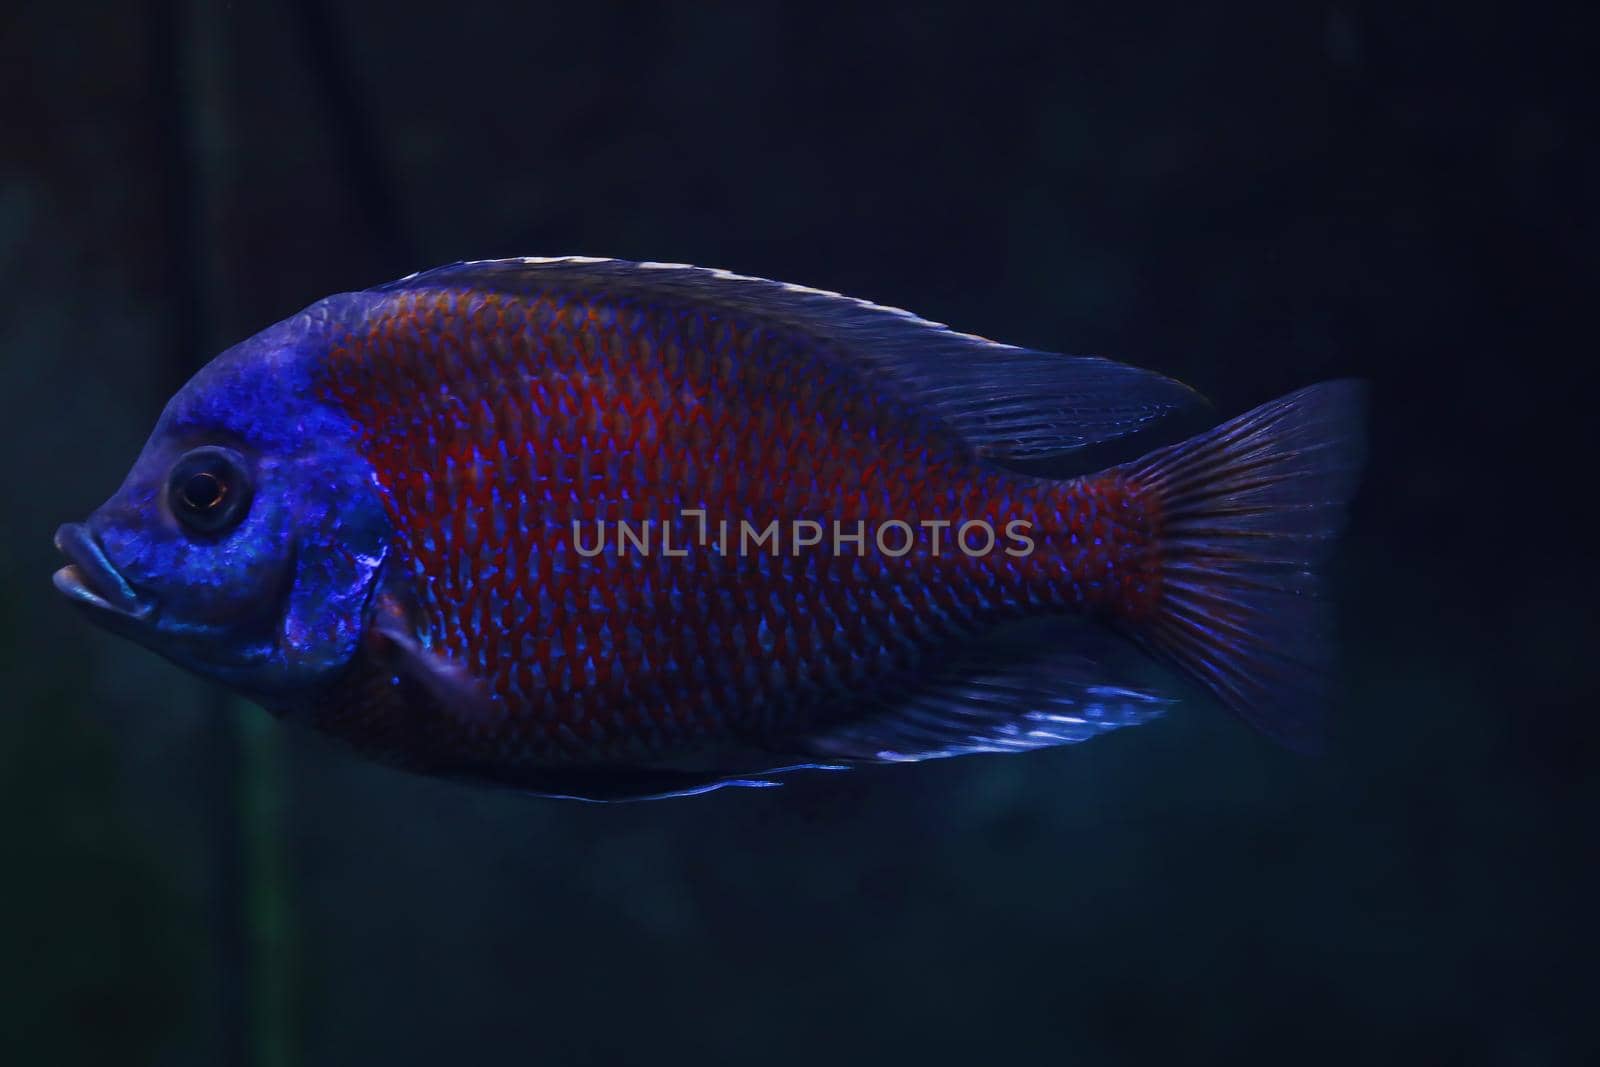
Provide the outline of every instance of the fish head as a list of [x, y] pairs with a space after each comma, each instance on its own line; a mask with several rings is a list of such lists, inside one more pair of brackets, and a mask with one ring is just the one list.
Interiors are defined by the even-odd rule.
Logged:
[[54, 540], [69, 562], [54, 575], [55, 586], [105, 628], [134, 640], [198, 674], [220, 681], [271, 706], [283, 705], [337, 673], [351, 658], [370, 619], [373, 598], [388, 552], [391, 529], [370, 467], [355, 446], [355, 428], [318, 398], [312, 372], [322, 345], [307, 312], [226, 352], [200, 371], [170, 402], [120, 488], [84, 521], [61, 526]]

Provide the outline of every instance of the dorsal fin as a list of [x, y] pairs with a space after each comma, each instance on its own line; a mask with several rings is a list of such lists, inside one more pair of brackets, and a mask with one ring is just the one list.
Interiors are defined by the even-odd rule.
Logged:
[[830, 292], [694, 266], [579, 257], [556, 257], [463, 262], [418, 273], [371, 290], [380, 293], [432, 287], [467, 286], [508, 293], [583, 289], [703, 307], [785, 327], [828, 343], [883, 376], [905, 396], [943, 419], [982, 456], [1008, 460], [1047, 459], [1144, 430], [1165, 416], [1206, 406], [1204, 398], [1183, 384], [1155, 373], [1097, 357], [1067, 356], [1006, 345], [956, 331], [906, 312]]

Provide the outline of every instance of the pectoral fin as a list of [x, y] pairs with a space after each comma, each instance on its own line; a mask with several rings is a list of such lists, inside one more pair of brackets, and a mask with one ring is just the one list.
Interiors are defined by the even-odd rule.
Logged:
[[372, 626], [376, 640], [382, 643], [397, 672], [417, 683], [433, 700], [442, 713], [463, 721], [486, 722], [503, 713], [503, 707], [484, 681], [471, 673], [464, 663], [450, 657], [444, 649], [427, 646], [418, 636], [412, 614], [393, 592], [379, 595]]

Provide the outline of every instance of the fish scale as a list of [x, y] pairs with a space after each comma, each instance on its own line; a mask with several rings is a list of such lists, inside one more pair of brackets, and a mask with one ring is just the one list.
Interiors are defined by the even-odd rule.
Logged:
[[[959, 556], [929, 561], [922, 550], [898, 562], [869, 548], [866, 558], [729, 556], [571, 558], [572, 521], [663, 522], [691, 504], [732, 523], [804, 516], [827, 522], [843, 502], [843, 525], [936, 514], [1005, 521], [1025, 513], [1005, 510], [1001, 477], [959, 460], [960, 445], [937, 427], [878, 401], [806, 340], [721, 317], [549, 293], [525, 298], [426, 289], [398, 295], [370, 311], [362, 330], [337, 339], [326, 365], [325, 391], [355, 418], [399, 530], [437, 529], [432, 551], [412, 535], [399, 541], [436, 594], [425, 613], [428, 643], [476, 670], [508, 711], [502, 726], [540, 758], [584, 762], [613, 758], [634, 739], [600, 727], [595, 707], [622, 705], [665, 749], [702, 728], [735, 738], [818, 725], [840, 681], [854, 687], [905, 674], [938, 644], [1025, 600], [1020, 570]], [[583, 583], [629, 591], [594, 611], [552, 606], [560, 639], [539, 641], [531, 628], [550, 625], [536, 610], [510, 618], [475, 581], [487, 559], [535, 560], [527, 578], [542, 598], [570, 597]], [[638, 670], [625, 667], [598, 637], [614, 628], [649, 634], [648, 620], [675, 613], [669, 597], [625, 607], [641, 589], [681, 588], [692, 625], [675, 626], [664, 644], [641, 643]], [[770, 632], [770, 651], [755, 644], [722, 593], [759, 587], [784, 604], [783, 614], [760, 620]], [[514, 462], [491, 472], [492, 490], [470, 474], [483, 453], [500, 447], [534, 463], [532, 480]], [[641, 479], [588, 478], [587, 464], [639, 455]], [[518, 525], [477, 521], [496, 497], [517, 500]], [[499, 649], [530, 636], [537, 656], [525, 672]], [[864, 604], [856, 595], [860, 580], [889, 594]], [[812, 598], [789, 596], [816, 566]], [[499, 743], [494, 731], [467, 736], [469, 746]], [[571, 495], [536, 499], [541, 485], [565, 487]], [[781, 669], [776, 675], [746, 669], [763, 657]], [[382, 362], [381, 389], [366, 385], [372, 364]], [[792, 470], [799, 456], [813, 457], [812, 470]], [[490, 396], [522, 398], [522, 404], [490, 404]], [[536, 696], [533, 666], [546, 682]], [[879, 479], [880, 469], [913, 475]]]

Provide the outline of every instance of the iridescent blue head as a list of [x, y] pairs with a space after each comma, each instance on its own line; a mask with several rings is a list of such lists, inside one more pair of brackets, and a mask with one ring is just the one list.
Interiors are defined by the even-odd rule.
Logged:
[[171, 400], [121, 488], [84, 523], [61, 526], [55, 543], [71, 562], [55, 574], [55, 584], [104, 627], [133, 638], [174, 661], [254, 696], [271, 707], [290, 706], [300, 694], [337, 674], [358, 648], [389, 545], [390, 528], [369, 467], [354, 446], [354, 427], [317, 397], [315, 378], [331, 322], [350, 310], [353, 297], [337, 297], [321, 303], [219, 355]]

